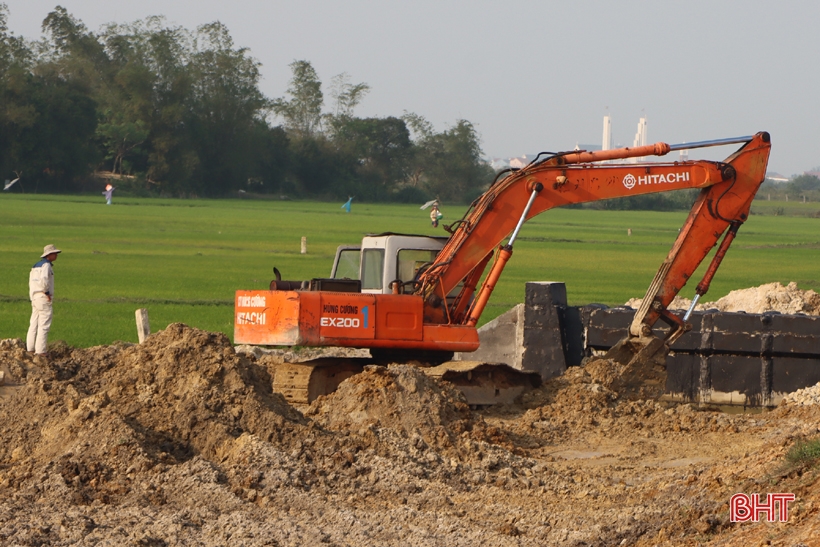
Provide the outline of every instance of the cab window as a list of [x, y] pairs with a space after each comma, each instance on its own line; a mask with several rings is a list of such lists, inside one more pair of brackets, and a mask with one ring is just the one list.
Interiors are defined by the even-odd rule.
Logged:
[[339, 279], [359, 279], [360, 259], [361, 254], [360, 251], [357, 247], [356, 249], [345, 249], [340, 251], [338, 260], [334, 274], [334, 278]]
[[362, 264], [361, 268], [362, 276], [362, 289], [382, 289], [384, 257], [385, 252], [384, 249], [365, 249], [361, 255]]
[[434, 260], [439, 251], [433, 250], [400, 249], [398, 253], [397, 260], [397, 273], [396, 278], [400, 279], [404, 282], [412, 281], [415, 277], [420, 267]]

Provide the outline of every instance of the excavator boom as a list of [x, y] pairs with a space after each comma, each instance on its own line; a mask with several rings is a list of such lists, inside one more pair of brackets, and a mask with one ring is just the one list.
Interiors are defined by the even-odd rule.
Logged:
[[[532, 164], [495, 183], [488, 191], [473, 203], [464, 218], [455, 225], [452, 236], [433, 264], [420, 276], [421, 286], [419, 293], [425, 297], [425, 316], [429, 322], [476, 323], [481, 310], [467, 314], [466, 306], [469, 298], [458, 298], [461, 308], [442, 310], [443, 299], [467, 276], [475, 276], [474, 268], [493, 253], [503, 254], [500, 244], [515, 228], [520, 219], [527, 220], [554, 207], [613, 198], [694, 188], [702, 190], [674, 246], [652, 286], [657, 292], [649, 301], [658, 296], [664, 310], [731, 222], [745, 222], [752, 201], [764, 177], [770, 149], [769, 134], [764, 132], [743, 139], [744, 146], [724, 162], [700, 161], [657, 163], [580, 163], [592, 160], [633, 157], [651, 152], [664, 154], [674, 147], [660, 143], [636, 149], [624, 149], [600, 152], [575, 152], [556, 155], [543, 162]], [[652, 325], [660, 315], [657, 310], [643, 312], [642, 322]], [[522, 213], [533, 196], [533, 201], [522, 218]], [[735, 142], [739, 139], [726, 139], [715, 143]]]

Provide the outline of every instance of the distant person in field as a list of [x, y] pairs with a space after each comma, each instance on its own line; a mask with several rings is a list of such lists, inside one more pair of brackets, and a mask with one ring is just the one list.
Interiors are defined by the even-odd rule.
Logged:
[[52, 302], [54, 291], [54, 280], [52, 264], [57, 258], [58, 254], [63, 252], [50, 244], [45, 246], [40, 260], [31, 269], [29, 280], [29, 291], [32, 308], [32, 313], [27, 338], [27, 350], [36, 354], [45, 356], [47, 349], [47, 340], [52, 321]]
[[421, 210], [425, 210], [429, 207], [432, 207], [430, 214], [431, 223], [433, 227], [438, 227], [440, 220], [444, 217], [440, 210], [440, 205], [438, 199], [434, 199], [427, 202], [420, 207]]
[[443, 218], [443, 214], [441, 213], [437, 202], [432, 207], [430, 214], [431, 223], [433, 227], [438, 227], [439, 221]]
[[112, 200], [113, 192], [116, 189], [111, 184], [107, 184], [106, 189], [102, 193], [105, 197], [107, 206], [112, 204]]

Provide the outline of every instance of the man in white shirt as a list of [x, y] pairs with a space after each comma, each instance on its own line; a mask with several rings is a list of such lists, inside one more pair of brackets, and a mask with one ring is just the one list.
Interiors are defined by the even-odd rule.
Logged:
[[47, 351], [47, 339], [52, 320], [52, 300], [54, 292], [54, 284], [52, 263], [57, 259], [57, 255], [63, 251], [50, 244], [45, 246], [40, 260], [31, 269], [29, 281], [29, 292], [32, 305], [32, 314], [27, 337], [27, 350], [38, 355], [45, 355]]

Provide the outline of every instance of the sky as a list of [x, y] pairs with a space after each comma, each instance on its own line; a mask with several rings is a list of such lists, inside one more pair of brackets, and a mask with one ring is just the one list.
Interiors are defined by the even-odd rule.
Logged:
[[[327, 97], [332, 76], [347, 72], [352, 83], [365, 82], [372, 88], [354, 113], [361, 117], [401, 116], [405, 111], [423, 115], [441, 132], [464, 118], [476, 126], [486, 157], [494, 158], [572, 149], [578, 144], [601, 144], [603, 115], [611, 115], [614, 144], [631, 147], [640, 117], [647, 117], [648, 142], [684, 143], [750, 135], [765, 130], [773, 136], [769, 171], [791, 176], [820, 166], [820, 2], [809, 0], [691, 0], [683, 1], [423, 0], [0, 0], [9, 7], [9, 31], [33, 40], [41, 38], [41, 21], [59, 4], [94, 32], [107, 23], [127, 23], [160, 14], [171, 24], [191, 29], [218, 20], [227, 26], [237, 46], [246, 48], [261, 64], [261, 89], [269, 98], [285, 97], [294, 59], [310, 61], [323, 83]], [[690, 151], [690, 159], [723, 159], [734, 147]]]

